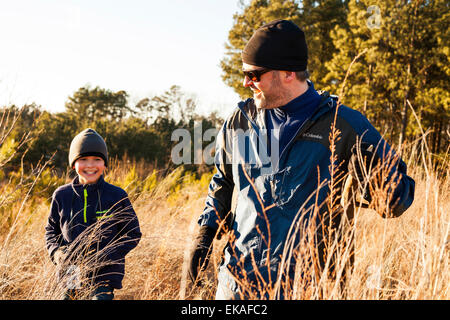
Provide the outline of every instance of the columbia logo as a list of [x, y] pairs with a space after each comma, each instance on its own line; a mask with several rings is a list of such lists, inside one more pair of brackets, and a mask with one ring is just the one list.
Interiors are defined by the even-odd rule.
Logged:
[[323, 139], [323, 136], [318, 134], [304, 133], [303, 136], [308, 138], [319, 139], [319, 140]]

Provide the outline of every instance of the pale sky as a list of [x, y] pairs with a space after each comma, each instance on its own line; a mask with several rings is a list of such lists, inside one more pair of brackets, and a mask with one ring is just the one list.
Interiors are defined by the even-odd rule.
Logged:
[[77, 89], [88, 84], [116, 91], [125, 89], [130, 95], [130, 102], [161, 93], [176, 84], [185, 92], [196, 94], [200, 103], [199, 112], [205, 114], [217, 109], [222, 116], [229, 114], [239, 100], [238, 95], [223, 83], [219, 64], [224, 55], [224, 45], [233, 22], [233, 14], [239, 11], [238, 0], [90, 0], [0, 0], [0, 106], [12, 104], [19, 105], [34, 102], [53, 112], [64, 111], [64, 103]]

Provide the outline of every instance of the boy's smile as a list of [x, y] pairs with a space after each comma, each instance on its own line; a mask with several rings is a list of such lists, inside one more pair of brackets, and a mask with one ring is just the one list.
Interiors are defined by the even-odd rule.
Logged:
[[104, 161], [101, 157], [93, 156], [86, 156], [80, 158], [76, 160], [74, 166], [77, 173], [79, 177], [80, 184], [93, 184], [97, 182], [100, 177], [103, 173], [106, 167]]

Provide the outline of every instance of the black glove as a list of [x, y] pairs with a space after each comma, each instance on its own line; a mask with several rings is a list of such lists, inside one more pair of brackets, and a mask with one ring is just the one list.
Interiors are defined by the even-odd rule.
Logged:
[[195, 284], [197, 277], [199, 272], [205, 270], [208, 264], [209, 259], [212, 249], [212, 245], [216, 232], [213, 228], [206, 226], [201, 226], [198, 234], [194, 241], [194, 245], [191, 251], [190, 256], [190, 262], [188, 272], [188, 274], [192, 282]]
[[367, 174], [377, 166], [379, 162], [379, 158], [374, 150], [374, 146], [370, 144], [362, 142], [361, 147], [360, 153], [358, 153], [357, 146], [358, 145], [354, 145], [351, 150], [352, 154], [349, 164], [349, 171], [353, 178], [357, 179], [360, 186], [367, 186], [361, 192], [363, 198], [371, 203], [371, 198], [369, 190], [368, 185], [366, 181]]

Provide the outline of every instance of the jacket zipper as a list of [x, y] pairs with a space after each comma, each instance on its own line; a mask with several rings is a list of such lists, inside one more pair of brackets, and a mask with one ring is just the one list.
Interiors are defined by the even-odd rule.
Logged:
[[277, 166], [277, 171], [282, 158], [282, 157], [286, 150], [290, 149], [290, 147], [293, 141], [300, 135], [306, 132], [315, 122], [313, 119], [317, 119], [318, 117], [323, 115], [327, 111], [323, 112], [319, 112], [323, 107], [323, 105], [319, 105], [316, 112], [309, 118], [305, 120], [305, 121], [300, 127], [297, 131], [295, 135], [293, 135], [293, 136], [280, 155], [279, 160]]
[[84, 223], [87, 223], [87, 198], [88, 194], [87, 193], [87, 189], [84, 189], [84, 208], [83, 212], [84, 216]]
[[[303, 134], [306, 130], [310, 128], [314, 122], [312, 119], [318, 118], [318, 114], [322, 115], [324, 112], [320, 112], [324, 106], [323, 101], [321, 101], [321, 102], [312, 116], [304, 121], [304, 122], [301, 126], [293, 136], [289, 142], [283, 150], [280, 155], [277, 163], [276, 168], [273, 168], [274, 172], [277, 172], [283, 155], [287, 149], [288, 149], [291, 144], [299, 134]], [[246, 103], [238, 104], [238, 106], [241, 110], [246, 119], [248, 120], [255, 131], [259, 139], [260, 138], [261, 138], [259, 134], [259, 128], [247, 114], [244, 110], [243, 107]]]
[[[275, 172], [277, 172], [279, 168], [280, 163], [283, 155], [290, 146], [295, 139], [300, 133], [302, 130], [302, 132], [305, 131], [301, 129], [305, 128], [306, 129], [310, 127], [310, 124], [313, 123], [309, 120], [312, 118], [309, 118], [305, 120], [305, 121], [297, 130], [296, 134], [292, 136], [291, 140], [288, 143], [282, 151], [279, 157], [279, 160], [278, 160]], [[308, 123], [308, 127], [307, 125]]]

